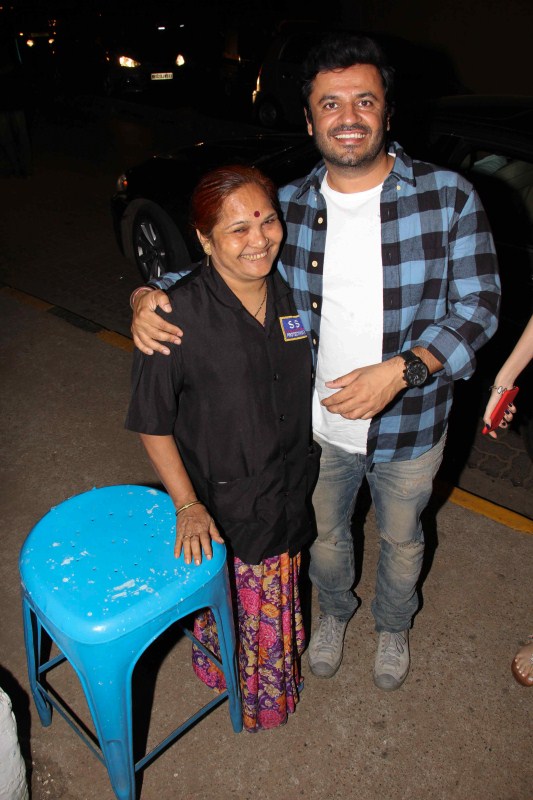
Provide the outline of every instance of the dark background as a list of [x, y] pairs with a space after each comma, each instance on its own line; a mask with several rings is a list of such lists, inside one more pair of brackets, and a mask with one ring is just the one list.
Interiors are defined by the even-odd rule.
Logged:
[[200, 3], [131, 1], [113, 0], [103, 3], [92, 0], [64, 0], [54, 3], [49, 0], [35, 0], [28, 2], [13, 0], [3, 5], [18, 12], [60, 16], [64, 14], [121, 11], [127, 16], [138, 10], [162, 8], [197, 20], [200, 37], [208, 41], [214, 32], [221, 33], [233, 28], [247, 33], [249, 52], [255, 54], [261, 49], [265, 37], [284, 19], [317, 19], [326, 26], [341, 25], [371, 32], [392, 34], [435, 49], [451, 60], [463, 84], [473, 92], [495, 94], [532, 94], [530, 47], [533, 24], [533, 4], [527, 0], [464, 0], [449, 0], [445, 3], [432, 3], [425, 0], [358, 0], [330, 0], [326, 3], [313, 0], [275, 0], [265, 3], [260, 0], [228, 0], [221, 2], [206, 0]]

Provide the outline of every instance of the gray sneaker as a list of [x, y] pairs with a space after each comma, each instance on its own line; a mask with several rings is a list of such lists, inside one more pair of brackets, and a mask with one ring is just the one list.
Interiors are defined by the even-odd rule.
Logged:
[[312, 635], [308, 650], [308, 660], [311, 671], [315, 676], [323, 678], [330, 678], [337, 672], [342, 661], [344, 637], [348, 621], [342, 621], [331, 615], [324, 615], [319, 617], [319, 626]]
[[405, 630], [401, 632], [380, 632], [374, 670], [374, 682], [381, 690], [390, 691], [398, 689], [402, 684], [407, 676], [410, 664], [409, 643], [409, 631]]

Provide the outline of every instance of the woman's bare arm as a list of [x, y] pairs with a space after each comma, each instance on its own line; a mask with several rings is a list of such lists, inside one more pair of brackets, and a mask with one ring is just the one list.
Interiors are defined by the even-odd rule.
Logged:
[[171, 497], [176, 509], [194, 503], [179, 513], [176, 519], [176, 538], [174, 554], [177, 559], [183, 551], [185, 563], [190, 564], [193, 559], [196, 565], [201, 564], [202, 550], [208, 560], [212, 558], [211, 539], [222, 544], [223, 540], [205, 506], [197, 500], [196, 494], [180, 455], [173, 436], [169, 435], [162, 436], [145, 434], [139, 435], [155, 470]]

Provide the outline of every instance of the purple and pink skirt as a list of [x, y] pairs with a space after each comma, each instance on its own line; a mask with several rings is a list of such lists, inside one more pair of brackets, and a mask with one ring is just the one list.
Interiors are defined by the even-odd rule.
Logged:
[[[295, 711], [301, 679], [299, 666], [301, 656], [305, 648], [305, 638], [298, 585], [301, 556], [284, 553], [264, 560], [259, 565], [249, 565], [234, 557], [236, 596], [238, 658], [244, 729], [251, 732], [274, 728], [285, 723], [289, 714]], [[209, 687], [222, 691], [226, 688], [223, 673], [193, 644], [193, 668], [198, 677]], [[210, 611], [206, 610], [195, 617], [194, 634], [201, 643], [218, 658], [220, 657], [215, 621]]]

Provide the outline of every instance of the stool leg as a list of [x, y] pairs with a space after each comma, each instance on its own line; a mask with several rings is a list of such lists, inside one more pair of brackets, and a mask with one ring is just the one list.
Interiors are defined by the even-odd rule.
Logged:
[[228, 694], [228, 700], [231, 720], [234, 732], [239, 733], [242, 729], [242, 706], [239, 685], [234, 622], [230, 607], [226, 604], [211, 607], [216, 621], [220, 652]]
[[107, 653], [105, 648], [99, 648], [98, 659], [87, 650], [81, 660], [84, 665], [83, 674], [79, 674], [93, 719], [112, 787], [118, 800], [136, 800], [135, 768], [133, 754], [132, 736], [131, 673], [134, 666], [117, 659], [116, 652], [112, 649]]
[[[45, 699], [39, 690], [38, 686], [39, 682], [38, 671], [40, 664], [41, 634], [41, 626], [39, 621], [30, 606], [26, 598], [23, 598], [23, 621], [25, 645], [26, 652], [29, 681], [32, 694], [40, 719], [42, 725], [46, 727], [51, 724], [52, 716], [52, 712], [51, 705]], [[37, 631], [37, 636], [34, 635], [34, 619]]]

